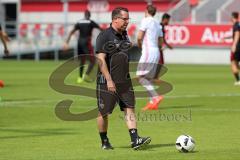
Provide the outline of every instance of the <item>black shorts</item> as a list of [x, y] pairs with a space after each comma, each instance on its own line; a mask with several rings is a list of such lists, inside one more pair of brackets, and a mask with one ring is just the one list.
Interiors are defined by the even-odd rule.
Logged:
[[162, 50], [160, 50], [160, 55], [159, 62], [160, 64], [164, 64], [165, 60], [164, 62], [164, 55]]
[[87, 54], [93, 55], [94, 53], [93, 47], [91, 43], [91, 39], [79, 39], [77, 48], [78, 50], [78, 55]]
[[159, 77], [160, 72], [162, 67], [164, 63], [164, 55], [162, 50], [160, 50], [160, 54], [159, 63], [160, 65], [157, 66], [156, 72], [154, 78], [154, 79], [158, 79]]
[[233, 62], [231, 61], [235, 61], [239, 62], [240, 60], [240, 51], [233, 53], [232, 51], [230, 54], [230, 61]]
[[119, 104], [121, 111], [124, 111], [124, 108], [134, 108], [135, 106], [135, 97], [133, 88], [131, 83], [118, 83], [120, 84], [115, 84], [117, 92], [115, 93], [108, 91], [107, 86], [107, 84], [97, 84], [97, 87], [96, 92], [98, 108], [102, 116], [107, 115], [112, 113], [117, 103]]
[[233, 58], [234, 60], [239, 62], [240, 60], [240, 42], [237, 46], [236, 51], [233, 55]]
[[239, 47], [233, 55], [233, 58], [234, 60], [239, 62], [240, 60], [240, 49]]
[[154, 77], [154, 79], [158, 79], [163, 65], [162, 64], [158, 64], [157, 67]]

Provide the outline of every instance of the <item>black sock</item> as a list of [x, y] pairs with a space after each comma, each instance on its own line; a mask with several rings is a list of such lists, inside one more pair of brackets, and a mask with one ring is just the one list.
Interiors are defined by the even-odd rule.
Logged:
[[129, 133], [131, 138], [131, 142], [134, 142], [138, 137], [137, 129], [129, 129]]
[[84, 65], [81, 65], [79, 69], [79, 74], [82, 79], [83, 74], [84, 66]]
[[107, 134], [107, 132], [101, 132], [99, 133], [102, 143], [103, 143], [108, 141]]
[[234, 74], [236, 81], [239, 81], [239, 74], [238, 73], [234, 73]]

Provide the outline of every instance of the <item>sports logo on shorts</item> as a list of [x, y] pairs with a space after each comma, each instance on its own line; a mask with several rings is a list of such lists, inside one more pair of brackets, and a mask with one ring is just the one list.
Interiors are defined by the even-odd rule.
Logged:
[[101, 99], [99, 99], [99, 105], [100, 109], [104, 109], [105, 106], [103, 100]]
[[101, 109], [104, 109], [104, 104], [102, 103], [99, 105]]

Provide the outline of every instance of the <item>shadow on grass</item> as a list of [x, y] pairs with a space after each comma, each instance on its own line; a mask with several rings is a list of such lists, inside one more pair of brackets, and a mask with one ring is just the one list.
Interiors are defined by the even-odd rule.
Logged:
[[170, 143], [168, 144], [151, 144], [147, 147], [150, 149], [157, 148], [169, 147], [172, 147], [176, 145], [174, 143]]
[[[175, 144], [174, 143], [171, 143], [167, 144], [150, 144], [143, 149], [140, 150], [150, 150], [156, 148], [171, 147], [175, 146]], [[114, 147], [117, 148], [132, 148], [129, 146], [121, 146], [119, 147]]]
[[24, 98], [22, 99], [4, 99], [4, 102], [19, 102], [32, 101], [40, 101], [44, 99], [36, 98]]
[[78, 132], [73, 132], [72, 129], [64, 129], [60, 128], [58, 129], [31, 129], [33, 130], [27, 129], [0, 129], [0, 132], [10, 132], [18, 134], [29, 134], [27, 135], [21, 135], [5, 136], [0, 136], [1, 141], [2, 140], [7, 139], [24, 138], [29, 138], [45, 136], [55, 136], [68, 135], [72, 135], [80, 133]]
[[198, 151], [192, 151], [190, 152], [180, 152], [178, 153], [185, 154], [194, 154], [200, 152]]

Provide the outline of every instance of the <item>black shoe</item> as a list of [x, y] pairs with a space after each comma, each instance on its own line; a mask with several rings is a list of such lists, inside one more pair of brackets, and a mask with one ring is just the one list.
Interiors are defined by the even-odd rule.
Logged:
[[110, 143], [108, 139], [102, 143], [102, 149], [105, 150], [113, 150], [114, 149]]
[[132, 148], [135, 150], [146, 148], [144, 147], [146, 146], [151, 142], [151, 138], [149, 137], [139, 137], [134, 141], [136, 142], [132, 142]]

